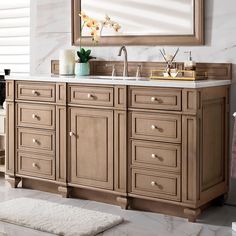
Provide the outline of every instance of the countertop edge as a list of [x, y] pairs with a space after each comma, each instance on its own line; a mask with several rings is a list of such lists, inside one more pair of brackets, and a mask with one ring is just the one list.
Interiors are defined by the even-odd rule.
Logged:
[[150, 87], [183, 88], [191, 88], [195, 89], [199, 88], [214, 87], [230, 85], [232, 84], [231, 80], [212, 80], [190, 81], [174, 81], [152, 80], [147, 80], [145, 77], [141, 80], [125, 80], [103, 79], [93, 78], [96, 76], [86, 77], [74, 77], [44, 76], [6, 76], [5, 79], [8, 80], [24, 81], [37, 82], [55, 82], [64, 83], [85, 84], [110, 85], [139, 86]]

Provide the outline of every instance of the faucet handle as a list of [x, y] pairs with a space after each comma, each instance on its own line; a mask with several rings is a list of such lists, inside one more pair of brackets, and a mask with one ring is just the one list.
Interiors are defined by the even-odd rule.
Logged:
[[141, 77], [141, 73], [142, 65], [140, 64], [137, 65], [136, 78], [137, 78]]
[[107, 64], [104, 66], [108, 67], [112, 67], [112, 76], [111, 74], [112, 77], [116, 76], [116, 68], [115, 64]]

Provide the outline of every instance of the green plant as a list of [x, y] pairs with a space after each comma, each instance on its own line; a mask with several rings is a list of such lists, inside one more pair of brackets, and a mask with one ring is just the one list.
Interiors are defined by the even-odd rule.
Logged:
[[91, 55], [91, 50], [86, 50], [83, 48], [81, 48], [80, 51], [77, 51], [77, 54], [80, 60], [80, 63], [87, 63], [89, 60], [94, 59], [96, 58], [92, 56]]

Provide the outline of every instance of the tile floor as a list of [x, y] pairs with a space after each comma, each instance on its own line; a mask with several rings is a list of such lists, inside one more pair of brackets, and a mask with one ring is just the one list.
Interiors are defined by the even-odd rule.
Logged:
[[[236, 233], [232, 232], [231, 225], [232, 221], [236, 222], [236, 207], [225, 206], [223, 207], [213, 207], [204, 212], [196, 224], [188, 223], [185, 219], [153, 213], [135, 211], [131, 210], [127, 211], [123, 210], [116, 206], [84, 200], [72, 199], [64, 199], [58, 195], [37, 191], [18, 188], [19, 189], [14, 189], [10, 188], [3, 178], [0, 178], [0, 201], [4, 201], [10, 199], [22, 197], [36, 198], [64, 204], [72, 205], [89, 209], [121, 215], [125, 219], [124, 223], [109, 230], [99, 236], [181, 236], [236, 236]], [[53, 235], [14, 225], [0, 222], [0, 236], [47, 236]]]

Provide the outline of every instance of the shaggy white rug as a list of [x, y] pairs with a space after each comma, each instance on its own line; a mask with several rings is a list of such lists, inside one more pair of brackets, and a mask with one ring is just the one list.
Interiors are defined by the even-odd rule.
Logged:
[[74, 236], [90, 236], [95, 235], [104, 231], [120, 223], [124, 220], [120, 216], [116, 216], [111, 214], [103, 213], [72, 206], [59, 204], [50, 202], [44, 200], [40, 200], [27, 198], [19, 198], [0, 203], [0, 221], [11, 223], [30, 228], [59, 235]]

